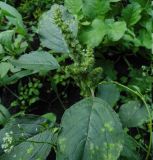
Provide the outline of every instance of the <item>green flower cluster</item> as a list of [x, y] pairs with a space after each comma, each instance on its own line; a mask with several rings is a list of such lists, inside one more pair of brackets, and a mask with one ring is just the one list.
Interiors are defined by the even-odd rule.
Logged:
[[18, 99], [17, 99], [11, 103], [11, 106], [14, 107], [18, 106], [23, 110], [24, 110], [29, 106], [30, 106], [34, 103], [39, 100], [39, 96], [40, 92], [39, 90], [42, 86], [41, 82], [40, 81], [40, 80], [33, 78], [33, 80], [31, 81], [29, 81], [29, 83], [25, 85], [20, 87], [19, 90], [19, 94]]
[[65, 22], [62, 18], [62, 14], [60, 8], [57, 7], [54, 13], [54, 21], [57, 26], [61, 29], [62, 33], [63, 34], [68, 46], [70, 51], [69, 56], [73, 62], [73, 63], [64, 67], [64, 70], [65, 74], [74, 79], [77, 85], [80, 87], [81, 91], [81, 95], [87, 97], [85, 96], [89, 96], [94, 93], [95, 88], [99, 82], [101, 78], [102, 68], [100, 67], [96, 67], [94, 66], [95, 62], [94, 56], [93, 49], [89, 47], [86, 47], [86, 48], [80, 44], [79, 40], [75, 37], [74, 37], [72, 32], [70, 29], [68, 22]]

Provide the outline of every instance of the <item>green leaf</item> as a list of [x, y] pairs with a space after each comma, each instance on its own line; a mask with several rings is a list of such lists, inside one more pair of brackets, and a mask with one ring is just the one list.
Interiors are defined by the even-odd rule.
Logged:
[[8, 119], [10, 118], [10, 114], [8, 110], [2, 105], [0, 103], [0, 125], [5, 124]]
[[76, 14], [81, 10], [82, 6], [82, 0], [65, 0], [65, 4], [64, 2], [65, 5], [72, 14]]
[[13, 24], [17, 26], [17, 31], [18, 29], [19, 33], [24, 34], [26, 33], [22, 19], [22, 17], [20, 13], [13, 7], [9, 5], [4, 2], [0, 2], [0, 8], [4, 13], [9, 21]]
[[147, 20], [145, 17], [142, 21], [141, 19], [141, 26], [143, 26], [148, 32], [152, 32], [153, 30], [152, 22], [152, 18], [150, 16]]
[[47, 113], [43, 115], [42, 116], [42, 117], [47, 119], [52, 122], [56, 122], [56, 115], [52, 113]]
[[133, 139], [135, 138], [133, 138], [127, 134], [125, 132], [124, 139], [125, 140], [123, 149], [121, 153], [121, 158], [122, 156], [123, 160], [127, 159], [125, 160], [141, 160], [139, 153], [137, 152], [137, 148], [138, 146], [136, 142], [137, 141]]
[[19, 67], [20, 68], [28, 69], [29, 70], [33, 70], [38, 72], [45, 71], [45, 72], [56, 69], [60, 66], [59, 65], [55, 58], [50, 54], [48, 52], [42, 51], [35, 51], [31, 52], [29, 54], [25, 54], [21, 56], [18, 60], [11, 60], [11, 63], [15, 66]]
[[142, 104], [141, 106], [141, 103], [137, 101], [129, 101], [129, 102], [124, 104], [120, 107], [119, 114], [121, 120], [124, 126], [129, 127], [136, 127], [140, 126], [145, 123], [148, 122], [149, 119], [147, 110], [146, 109]]
[[117, 41], [122, 38], [127, 28], [126, 27], [126, 23], [123, 21], [113, 22], [112, 20], [108, 20], [107, 22], [106, 20], [107, 28], [107, 32], [109, 39], [113, 41]]
[[97, 65], [102, 67], [104, 71], [103, 72], [103, 73], [106, 78], [107, 79], [116, 80], [117, 78], [117, 73], [114, 67], [114, 62], [110, 60], [106, 59], [101, 55], [103, 54], [100, 54], [96, 61]]
[[1, 160], [19, 160], [23, 158], [24, 156], [24, 160], [30, 160], [34, 158], [39, 160], [40, 159], [46, 159], [51, 149], [51, 145], [47, 143], [52, 141], [52, 139], [53, 135], [50, 130], [47, 130], [43, 132], [36, 135], [32, 137], [27, 139], [21, 143], [14, 147], [14, 148], [11, 153], [7, 154], [2, 154], [4, 155], [0, 156]]
[[120, 97], [120, 93], [116, 85], [114, 84], [100, 84], [99, 86], [98, 84], [98, 89], [97, 96], [102, 99], [109, 103], [110, 106], [113, 107], [119, 99]]
[[4, 2], [0, 2], [0, 8], [4, 11], [9, 15], [10, 15], [15, 18], [20, 19], [18, 20], [22, 21], [22, 17], [18, 11], [13, 7], [9, 5]]
[[6, 62], [1, 62], [0, 65], [0, 78], [3, 78], [8, 72], [12, 67], [12, 65], [10, 63]]
[[121, 124], [117, 115], [107, 103], [102, 100], [98, 98], [87, 98], [75, 104], [63, 114], [61, 125], [62, 129], [59, 135], [58, 139], [58, 143], [57, 160], [69, 159], [70, 160], [108, 160], [116, 160], [119, 156], [122, 149], [123, 137], [123, 133], [122, 129]]
[[110, 2], [107, 0], [108, 1], [104, 0], [84, 0], [83, 3], [83, 9], [84, 15], [89, 17], [90, 18], [94, 18], [98, 16], [105, 16], [105, 15], [110, 9]]
[[146, 31], [148, 30], [143, 29], [141, 31], [140, 29], [139, 36], [139, 40], [141, 41], [141, 45], [147, 48], [147, 49], [151, 49], [152, 47], [153, 39], [152, 41], [152, 36], [151, 32]]
[[8, 31], [4, 31], [0, 33], [0, 42], [3, 46], [8, 48], [11, 49], [12, 47], [12, 40], [15, 33], [14, 30], [6, 30]]
[[141, 45], [141, 43], [139, 39], [137, 38], [136, 37], [135, 33], [131, 30], [127, 29], [126, 33], [124, 34], [123, 39], [124, 40], [123, 43], [124, 41], [123, 45], [127, 46], [125, 47], [130, 47], [131, 49], [131, 44], [132, 44], [136, 47], [140, 47]]
[[36, 73], [36, 71], [26, 70], [22, 70], [24, 71], [20, 71], [16, 73], [11, 76], [10, 77], [6, 76], [2, 78], [0, 78], [0, 86], [11, 84], [15, 83], [16, 81], [22, 78]]
[[94, 47], [98, 46], [102, 41], [107, 32], [106, 31], [106, 27], [104, 22], [102, 21], [104, 20], [97, 19], [93, 20], [93, 21], [91, 26], [86, 28], [83, 30], [82, 31], [80, 37], [81, 41], [89, 46]]
[[[152, 147], [153, 145], [153, 136], [152, 137]], [[153, 131], [152, 134], [153, 135]]]
[[2, 58], [4, 53], [5, 53], [3, 46], [0, 44], [0, 58]]
[[151, 2], [152, 1], [147, 0], [149, 1], [145, 0], [130, 0], [131, 4], [133, 2], [139, 3], [142, 7], [144, 7], [145, 10], [148, 5], [150, 8]]
[[23, 158], [24, 156], [24, 160], [30, 160], [35, 159], [33, 160], [40, 159], [46, 159], [51, 149], [51, 147], [53, 143], [52, 139], [54, 135], [54, 134], [51, 129], [48, 129], [45, 127], [46, 119], [31, 115], [26, 115], [28, 116], [22, 116], [15, 118], [10, 119], [10, 121], [0, 132], [0, 144], [3, 144], [3, 137], [5, 137], [5, 132], [10, 133], [11, 130], [13, 133], [11, 136], [13, 137], [13, 141], [16, 141], [13, 148], [10, 152], [8, 155], [8, 153], [4, 153], [1, 147], [0, 148], [0, 159], [3, 160], [10, 160], [14, 159], [15, 160], [19, 160]]
[[49, 11], [43, 14], [39, 22], [39, 29], [38, 34], [39, 32], [41, 42], [43, 46], [53, 50], [54, 52], [65, 53], [69, 53], [69, 48], [65, 39], [65, 35], [64, 35], [59, 27], [55, 24], [54, 19], [54, 13], [57, 8], [59, 8], [62, 14], [62, 17], [63, 21], [69, 25], [69, 28], [74, 36], [75, 38], [77, 35], [77, 23], [73, 16], [69, 14], [65, 8], [63, 6], [59, 5], [53, 5]]
[[120, 0], [108, 0], [111, 2], [118, 2], [122, 0]]
[[142, 9], [140, 5], [140, 4], [135, 2], [135, 3], [128, 4], [126, 8], [122, 10], [122, 16], [125, 21], [126, 21], [128, 26], [133, 26], [135, 24], [140, 20], [141, 16]]

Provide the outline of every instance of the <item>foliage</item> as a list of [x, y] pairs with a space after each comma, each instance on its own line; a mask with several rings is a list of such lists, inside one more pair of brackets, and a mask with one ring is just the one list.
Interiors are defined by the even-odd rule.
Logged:
[[110, 104], [110, 106], [111, 106], [113, 107], [119, 99], [120, 95], [120, 94], [119, 90], [115, 84], [102, 84], [98, 86], [97, 97], [98, 97], [104, 100]]
[[[77, 27], [75, 23], [74, 18], [69, 15], [66, 13], [66, 9], [63, 6], [53, 5], [50, 12], [51, 17], [48, 16], [49, 12], [44, 15], [40, 23], [39, 29], [39, 33], [42, 38], [42, 45], [49, 48], [54, 50], [56, 52], [60, 52], [62, 49], [62, 53], [69, 54], [69, 56], [74, 63], [70, 65], [63, 68], [66, 75], [70, 75], [75, 81], [78, 86], [79, 86], [81, 90], [81, 94], [84, 96], [90, 96], [90, 92], [95, 89], [95, 87], [99, 81], [99, 76], [96, 76], [95, 81], [91, 80], [96, 75], [100, 75], [102, 70], [101, 68], [94, 68], [94, 61], [93, 52], [92, 48], [88, 47], [89, 48], [83, 48], [83, 47], [79, 42], [76, 36], [77, 33], [76, 30]], [[51, 29], [52, 27], [54, 32], [53, 34], [57, 33], [58, 34], [52, 36], [45, 33], [49, 30], [44, 27], [45, 26], [51, 26]], [[54, 42], [53, 46], [49, 46], [50, 42]], [[50, 19], [50, 25], [46, 24], [47, 21], [48, 23]], [[71, 17], [71, 19], [66, 18]]]
[[[48, 10], [55, 1], [55, 0], [44, 0], [46, 1], [38, 0], [28, 0], [30, 1], [23, 0], [18, 9], [19, 9], [20, 13], [23, 13], [21, 14], [25, 15], [26, 18], [31, 18], [38, 19], [44, 11]], [[58, 3], [61, 3], [61, 0], [56, 0], [57, 4]]]
[[18, 99], [12, 102], [11, 105], [13, 107], [17, 107], [17, 106], [24, 110], [26, 109], [34, 103], [39, 100], [39, 96], [40, 94], [39, 90], [42, 86], [41, 82], [39, 81], [41, 80], [36, 79], [32, 79], [34, 80], [31, 80], [28, 84], [23, 86], [21, 84], [19, 87], [19, 94]]
[[2, 105], [0, 103], [0, 125], [4, 125], [7, 121], [9, 119], [10, 115], [9, 111]]
[[[54, 135], [54, 130], [51, 129], [51, 125], [50, 128], [48, 123], [47, 125], [47, 120], [43, 118], [35, 116], [30, 115], [28, 116], [22, 116], [10, 119], [6, 127], [3, 128], [0, 133], [1, 137], [0, 141], [2, 145], [1, 144], [0, 153], [0, 158], [4, 160], [7, 159], [22, 159], [24, 156], [24, 159], [29, 159], [33, 158], [37, 159], [46, 158], [49, 153], [50, 149], [54, 142], [51, 142], [53, 137]], [[9, 141], [7, 141], [7, 136], [8, 134], [10, 139], [12, 136], [12, 140], [11, 142], [7, 147], [7, 145]], [[51, 143], [45, 144], [43, 144], [48, 142], [48, 141]], [[5, 148], [4, 152], [3, 153], [3, 149]], [[6, 139], [3, 138], [6, 137]], [[12, 148], [11, 149], [11, 150], [8, 149]], [[9, 154], [6, 153], [10, 152], [9, 153]]]
[[141, 126], [143, 124], [147, 121], [148, 121], [149, 117], [148, 119], [148, 114], [146, 108], [144, 106], [140, 106], [142, 105], [138, 102], [136, 101], [130, 101], [127, 103], [122, 105], [120, 110], [119, 113], [121, 120], [123, 124], [124, 125], [128, 127], [134, 127]]
[[[79, 102], [74, 105], [64, 113], [61, 124], [62, 130], [59, 135], [58, 142], [58, 150], [57, 159], [59, 160], [65, 158], [74, 160], [75, 159], [81, 159], [85, 160], [87, 159], [92, 160], [97, 159], [110, 160], [114, 160], [118, 158], [122, 149], [123, 145], [123, 132], [120, 121], [116, 113], [112, 110], [110, 106], [102, 100], [97, 98], [88, 98]], [[70, 121], [69, 125], [66, 124]], [[78, 135], [78, 130], [80, 131]]]
[[153, 55], [151, 52], [153, 42], [152, 37], [153, 28], [152, 23], [152, 0], [62, 0], [57, 1], [49, 0], [43, 1], [39, 0], [8, 1], [6, 2], [0, 1], [0, 93], [0, 123], [1, 127], [0, 134], [0, 159], [5, 160], [13, 159], [18, 160], [45, 160], [54, 150], [57, 160], [133, 160], [149, 160], [152, 156], [153, 140], [152, 136], [153, 130], [153, 98], [152, 94], [153, 88]]

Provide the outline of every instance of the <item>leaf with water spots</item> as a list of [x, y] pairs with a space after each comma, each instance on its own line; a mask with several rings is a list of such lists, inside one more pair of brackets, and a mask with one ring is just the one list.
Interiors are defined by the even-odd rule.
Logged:
[[121, 124], [117, 115], [108, 104], [104, 101], [98, 98], [87, 98], [75, 104], [69, 109], [65, 112], [62, 121], [61, 125], [62, 129], [60, 134], [58, 138], [58, 143], [57, 160], [63, 160], [64, 158], [68, 160], [98, 160], [102, 159], [103, 160], [117, 160], [119, 156], [122, 149], [123, 139], [123, 133]]
[[[35, 160], [39, 159], [42, 160], [46, 159], [51, 149], [53, 142], [53, 137], [55, 137], [54, 131], [53, 127], [52, 129], [48, 127], [52, 123], [48, 123], [48, 120], [44, 118], [37, 116], [31, 115], [27, 115], [25, 116], [20, 116], [15, 118], [11, 118], [10, 120], [5, 127], [1, 130], [0, 131], [0, 160]], [[5, 153], [3, 148], [2, 150], [2, 144], [4, 144], [4, 139], [3, 139], [6, 135], [6, 133], [10, 133], [12, 132], [11, 136], [13, 139], [13, 143], [11, 144], [15, 146], [11, 149], [9, 153]]]

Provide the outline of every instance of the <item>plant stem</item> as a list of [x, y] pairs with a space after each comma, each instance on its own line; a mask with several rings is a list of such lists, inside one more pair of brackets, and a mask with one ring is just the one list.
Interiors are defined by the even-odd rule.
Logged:
[[95, 97], [94, 92], [94, 91], [91, 87], [90, 89], [92, 97]]

